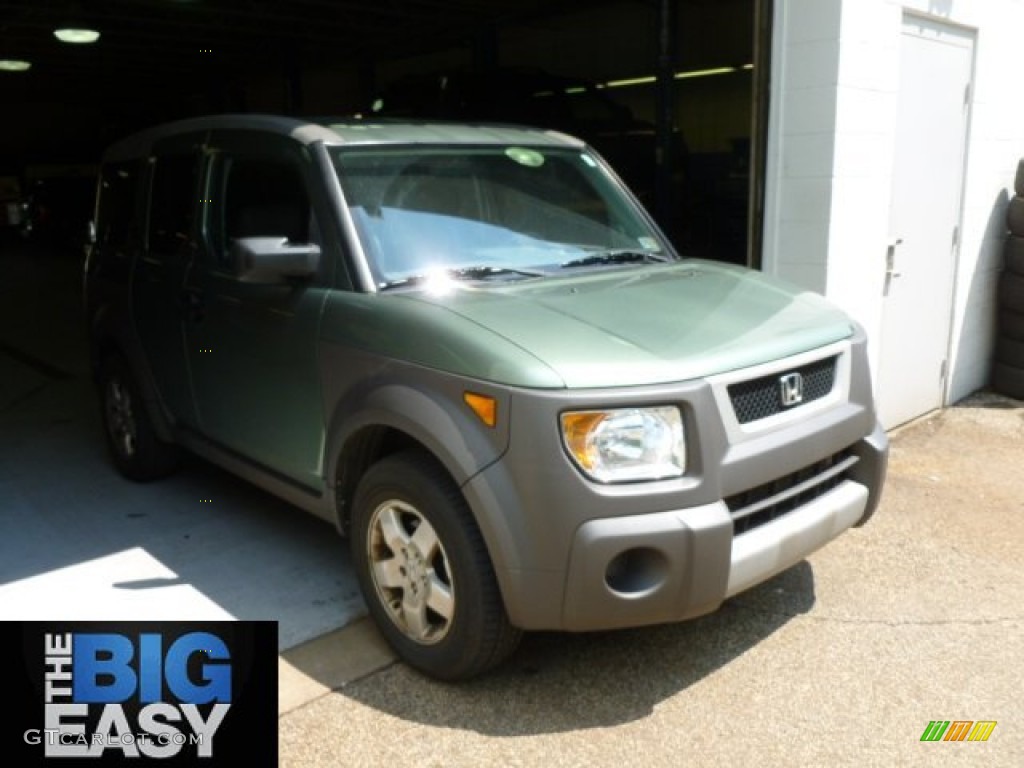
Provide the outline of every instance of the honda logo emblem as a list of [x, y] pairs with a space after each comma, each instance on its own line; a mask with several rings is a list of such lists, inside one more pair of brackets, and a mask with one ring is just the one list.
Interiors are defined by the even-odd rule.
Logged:
[[797, 372], [793, 372], [780, 377], [779, 381], [781, 405], [785, 408], [791, 407], [799, 404], [803, 401], [804, 393], [804, 384], [802, 375]]

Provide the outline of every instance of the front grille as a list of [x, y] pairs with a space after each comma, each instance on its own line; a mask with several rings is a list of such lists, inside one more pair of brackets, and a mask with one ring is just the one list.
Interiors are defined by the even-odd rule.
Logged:
[[818, 498], [840, 485], [848, 476], [850, 470], [859, 459], [849, 448], [793, 473], [724, 499], [733, 518], [735, 535], [740, 535], [782, 516]]
[[[785, 371], [730, 385], [728, 391], [737, 419], [742, 424], [765, 418], [824, 397], [830, 393], [834, 385], [837, 357], [833, 356], [789, 371]], [[783, 405], [780, 379], [794, 373], [799, 374], [803, 382], [803, 396], [799, 402], [789, 406]]]

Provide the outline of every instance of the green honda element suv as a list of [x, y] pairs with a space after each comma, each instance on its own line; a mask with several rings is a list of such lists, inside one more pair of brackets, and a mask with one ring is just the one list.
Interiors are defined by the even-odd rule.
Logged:
[[876, 510], [885, 473], [888, 442], [875, 417], [864, 332], [823, 297], [775, 282], [755, 271], [680, 257], [606, 163], [582, 142], [555, 132], [507, 126], [302, 121], [274, 116], [224, 115], [167, 124], [127, 138], [105, 152], [84, 286], [93, 362], [112, 463], [131, 480], [152, 480], [171, 471], [184, 448], [335, 524], [347, 538], [367, 607], [388, 642], [405, 662], [440, 679], [462, 679], [481, 673], [511, 654], [523, 630], [585, 631], [677, 621], [714, 611], [725, 599], [788, 568]]

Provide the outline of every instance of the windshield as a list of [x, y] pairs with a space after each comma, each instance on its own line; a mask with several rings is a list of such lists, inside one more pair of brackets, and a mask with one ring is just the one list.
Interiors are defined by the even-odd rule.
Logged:
[[[510, 147], [411, 147], [335, 148], [334, 161], [361, 241], [379, 286], [385, 287], [410, 284], [422, 276], [444, 270], [478, 279], [499, 275], [504, 279], [525, 279], [591, 258], [587, 265], [631, 264], [671, 258], [644, 218], [592, 156], [579, 149]], [[630, 258], [598, 258], [603, 254], [631, 254]]]

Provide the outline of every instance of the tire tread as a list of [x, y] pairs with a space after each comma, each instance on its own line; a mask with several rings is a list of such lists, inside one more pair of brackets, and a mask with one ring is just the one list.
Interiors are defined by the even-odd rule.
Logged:
[[1018, 368], [998, 362], [993, 365], [992, 380], [992, 390], [1012, 398], [1024, 401], [1024, 368]]
[[1024, 313], [1016, 312], [1004, 309], [998, 313], [997, 322], [997, 327], [1000, 337], [1015, 341], [1024, 342]]
[[998, 338], [995, 349], [995, 358], [996, 362], [1019, 369], [1024, 369], [1024, 341], [1018, 341], [1002, 336]]
[[1006, 211], [1006, 226], [1012, 235], [1020, 237], [1024, 237], [1024, 198], [1018, 194], [1011, 198], [1008, 203]]
[[1019, 275], [1024, 275], [1024, 237], [1011, 234], [1007, 236], [1004, 245], [1004, 262], [1006, 271]]
[[998, 289], [999, 303], [999, 308], [1020, 314], [1024, 314], [1024, 275], [1019, 275], [1012, 272], [1004, 271], [1000, 276]]

